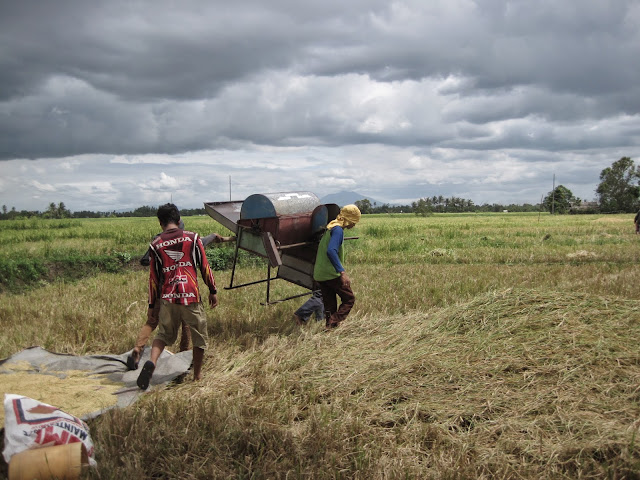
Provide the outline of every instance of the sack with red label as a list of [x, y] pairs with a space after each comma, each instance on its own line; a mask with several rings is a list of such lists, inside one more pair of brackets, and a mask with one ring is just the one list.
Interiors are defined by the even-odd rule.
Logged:
[[11, 456], [28, 449], [79, 442], [84, 442], [91, 466], [95, 466], [96, 462], [94, 458], [94, 446], [89, 433], [88, 425], [80, 419], [58, 409], [58, 408], [21, 395], [5, 394], [4, 402], [5, 422], [5, 443], [3, 453], [5, 461], [9, 464]]

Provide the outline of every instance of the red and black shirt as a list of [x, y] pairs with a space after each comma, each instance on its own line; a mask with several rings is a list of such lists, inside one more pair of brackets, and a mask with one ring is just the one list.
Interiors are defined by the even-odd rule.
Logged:
[[158, 297], [173, 303], [186, 305], [201, 301], [198, 284], [197, 271], [199, 267], [203, 279], [211, 293], [217, 293], [214, 276], [207, 259], [203, 245], [197, 233], [175, 228], [165, 231], [153, 240], [151, 244], [149, 291], [149, 305], [153, 306]]

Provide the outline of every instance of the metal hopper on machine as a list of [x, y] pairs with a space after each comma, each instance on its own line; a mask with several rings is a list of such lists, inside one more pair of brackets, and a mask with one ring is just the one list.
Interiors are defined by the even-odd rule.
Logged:
[[[336, 218], [340, 210], [337, 204], [320, 204], [318, 197], [310, 192], [285, 192], [249, 195], [244, 201], [215, 202], [205, 203], [205, 209], [210, 216], [235, 234], [236, 238], [236, 246], [229, 289], [267, 282], [266, 304], [276, 303], [307, 294], [298, 295], [275, 301], [270, 301], [270, 282], [279, 278], [310, 290], [313, 290], [313, 271], [319, 238], [328, 222]], [[267, 275], [265, 279], [234, 286], [234, 280], [239, 248], [268, 259]], [[272, 277], [272, 269], [277, 269], [276, 277]]]

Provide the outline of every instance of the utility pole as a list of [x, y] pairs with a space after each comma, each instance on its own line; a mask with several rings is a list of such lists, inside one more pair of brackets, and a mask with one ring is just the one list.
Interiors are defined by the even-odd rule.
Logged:
[[229, 174], [229, 201], [231, 201], [231, 177]]

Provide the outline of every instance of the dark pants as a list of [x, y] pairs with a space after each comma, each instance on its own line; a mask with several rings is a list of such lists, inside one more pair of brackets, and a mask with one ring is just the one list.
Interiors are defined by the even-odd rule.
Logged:
[[[355, 296], [351, 288], [343, 285], [340, 277], [330, 280], [318, 282], [322, 295], [325, 313], [326, 327], [335, 327], [345, 319], [351, 310], [355, 302]], [[338, 308], [336, 295], [342, 300]]]
[[294, 312], [303, 322], [307, 322], [311, 316], [311, 315], [315, 313], [316, 320], [320, 321], [320, 320], [324, 318], [324, 309], [322, 296], [320, 290], [315, 290], [310, 298], [301, 306]]

